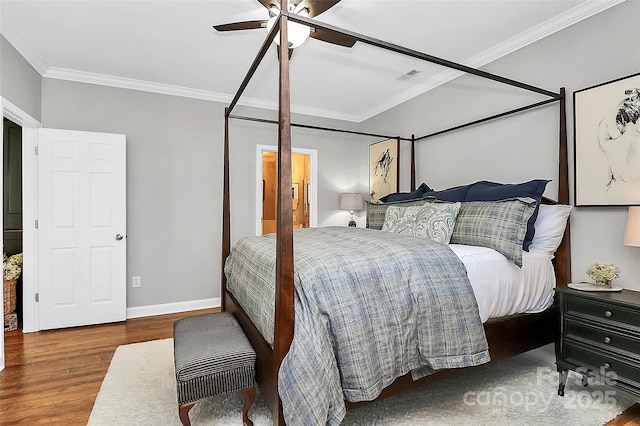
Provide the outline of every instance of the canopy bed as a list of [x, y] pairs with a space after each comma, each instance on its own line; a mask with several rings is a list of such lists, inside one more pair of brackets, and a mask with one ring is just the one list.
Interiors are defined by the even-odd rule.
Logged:
[[[324, 311], [313, 310], [310, 319], [301, 317], [298, 308], [310, 298], [317, 298], [328, 304], [348, 303], [345, 311], [338, 315], [347, 323], [352, 315], [363, 315], [378, 308], [368, 306], [363, 314], [355, 308], [367, 298], [367, 292], [344, 295], [333, 293], [327, 296], [317, 294], [315, 289], [300, 295], [302, 276], [310, 276], [308, 288], [312, 288], [320, 269], [340, 270], [354, 281], [370, 282], [361, 277], [387, 273], [379, 269], [364, 271], [343, 271], [343, 267], [331, 267], [322, 263], [323, 259], [334, 256], [338, 245], [371, 246], [394, 254], [406, 249], [408, 254], [396, 255], [399, 268], [411, 275], [429, 275], [415, 272], [431, 268], [420, 259], [414, 261], [418, 264], [408, 264], [412, 252], [428, 252], [448, 266], [429, 279], [431, 287], [449, 287], [450, 295], [418, 294], [419, 303], [433, 310], [443, 303], [451, 309], [449, 316], [463, 318], [467, 329], [480, 328], [486, 337], [485, 346], [476, 339], [475, 331], [464, 332], [452, 331], [469, 350], [445, 361], [436, 352], [428, 359], [431, 370], [407, 372], [404, 364], [402, 369], [387, 365], [394, 380], [375, 383], [366, 392], [338, 388], [340, 403], [344, 399], [347, 408], [405, 391], [416, 385], [440, 379], [464, 366], [476, 365], [490, 360], [496, 360], [514, 355], [557, 341], [558, 327], [558, 309], [555, 305], [530, 313], [507, 314], [497, 317], [492, 312], [464, 317], [466, 311], [478, 312], [477, 302], [473, 297], [466, 299], [471, 287], [456, 282], [467, 279], [465, 268], [457, 257], [473, 257], [475, 251], [454, 255], [442, 244], [403, 239], [396, 234], [352, 227], [348, 239], [336, 233], [337, 229], [296, 230], [296, 262], [294, 266], [294, 238], [291, 203], [291, 126], [299, 126], [331, 131], [341, 130], [291, 124], [289, 82], [289, 57], [287, 49], [287, 20], [322, 30], [323, 34], [332, 33], [387, 50], [544, 95], [549, 99], [420, 137], [399, 138], [411, 142], [411, 189], [415, 191], [415, 143], [441, 134], [557, 102], [560, 111], [558, 204], [569, 204], [565, 100], [564, 88], [556, 93], [428, 55], [287, 12], [286, 1], [281, 1], [282, 9], [233, 100], [225, 110], [222, 272], [222, 309], [235, 314], [257, 352], [256, 379], [265, 400], [274, 415], [274, 424], [284, 424], [282, 397], [289, 389], [281, 368], [290, 370], [300, 367], [293, 361], [286, 358], [289, 352], [301, 352], [294, 338], [301, 339], [305, 332], [302, 327], [314, 327], [313, 322], [329, 321], [335, 333], [324, 336], [332, 344], [357, 347], [348, 352], [336, 354], [340, 358], [368, 359], [375, 356], [377, 350], [363, 348], [361, 335], [354, 337], [347, 328], [340, 328], [335, 318], [326, 319]], [[276, 275], [272, 294], [273, 308], [255, 299], [253, 309], [247, 301], [252, 295], [241, 296], [240, 290], [230, 291], [224, 267], [231, 253], [229, 173], [229, 119], [265, 120], [231, 115], [233, 110], [275, 37], [280, 30], [279, 58], [280, 82], [278, 126], [278, 217], [276, 234], [257, 242], [266, 245], [262, 252], [255, 252], [239, 242], [234, 248], [234, 257], [239, 259], [236, 264], [248, 263], [266, 252], [271, 252], [272, 264], [266, 268], [266, 278], [253, 277], [259, 293], [262, 280]], [[569, 228], [567, 223], [560, 246], [548, 258], [553, 260], [555, 279], [552, 285], [565, 286], [570, 280]], [[380, 298], [387, 303], [397, 295], [388, 288], [370, 288], [372, 298]], [[530, 199], [508, 201], [519, 211], [528, 211], [528, 219], [536, 203]], [[312, 354], [306, 352], [302, 355], [313, 368], [313, 362], [334, 362], [319, 350]], [[326, 421], [336, 425], [341, 419], [341, 409], [329, 408]], [[254, 308], [266, 310], [266, 325], [257, 322]], [[412, 281], [408, 284], [415, 298], [424, 285]], [[446, 324], [441, 332], [430, 332], [432, 338], [448, 339]], [[375, 254], [365, 255], [360, 263], [370, 265], [376, 263]], [[339, 381], [359, 372], [342, 371], [334, 373]], [[521, 264], [527, 265], [531, 256], [525, 252]], [[356, 370], [368, 368], [358, 361], [354, 363]], [[321, 248], [318, 241], [324, 237], [330, 242]], [[385, 340], [388, 335], [376, 335], [374, 340]], [[287, 395], [288, 400], [298, 397], [304, 399], [304, 395]], [[554, 200], [542, 199], [543, 203], [556, 204]], [[309, 380], [316, 388], [324, 385], [313, 382], [310, 375]], [[383, 326], [376, 333], [390, 332]], [[457, 301], [449, 306], [442, 300]], [[239, 255], [246, 248], [244, 261]], [[235, 274], [230, 265], [226, 273]], [[344, 282], [344, 275], [335, 280]], [[398, 324], [408, 319], [398, 318]], [[435, 302], [425, 301], [434, 296]]]

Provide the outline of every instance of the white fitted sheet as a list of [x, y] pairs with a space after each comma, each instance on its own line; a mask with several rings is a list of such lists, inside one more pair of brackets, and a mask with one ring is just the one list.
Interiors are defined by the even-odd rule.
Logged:
[[490, 248], [455, 244], [449, 244], [451, 248], [464, 264], [478, 304], [481, 319], [483, 323], [490, 319], [520, 313], [534, 313], [543, 311], [553, 303], [554, 290], [556, 282], [554, 269], [552, 263], [553, 255], [549, 252], [532, 249], [528, 252], [523, 251], [523, 267], [519, 268], [500, 253]]

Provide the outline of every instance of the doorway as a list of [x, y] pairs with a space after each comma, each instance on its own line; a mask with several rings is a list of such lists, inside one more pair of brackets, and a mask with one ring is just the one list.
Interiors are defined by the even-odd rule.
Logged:
[[[305, 154], [292, 154], [291, 162], [292, 172], [292, 193], [293, 229], [309, 228], [309, 216], [308, 189], [305, 188], [305, 182], [310, 182], [309, 174], [310, 170], [310, 156]], [[277, 186], [277, 161], [276, 152], [263, 152], [262, 157], [262, 175], [263, 185], [262, 208], [262, 234], [275, 233], [277, 224], [277, 198], [276, 194]]]
[[18, 260], [22, 258], [23, 246], [22, 193], [22, 127], [4, 116], [3, 121], [3, 255], [7, 256], [8, 261], [16, 265], [15, 270], [4, 285], [7, 286], [4, 292], [6, 298], [4, 315], [5, 331], [12, 331], [17, 330], [18, 324], [22, 323], [22, 261]]
[[[7, 118], [14, 123], [21, 127], [22, 161], [22, 220], [24, 224], [33, 224], [35, 219], [34, 184], [35, 157], [33, 154], [37, 139], [37, 129], [42, 126], [38, 121], [8, 100], [0, 96], [0, 108], [3, 118]], [[22, 332], [36, 331], [37, 315], [33, 296], [35, 292], [35, 280], [37, 273], [34, 267], [34, 252], [37, 242], [35, 241], [34, 228], [29, 226], [22, 226], [22, 235], [23, 264], [22, 275], [22, 285], [23, 297], [16, 303], [22, 306]], [[4, 369], [4, 332], [0, 336], [0, 370]], [[4, 148], [4, 131], [0, 136]]]
[[[291, 160], [292, 174], [292, 194], [293, 224], [294, 229], [317, 227], [317, 193], [316, 176], [317, 150], [299, 149], [293, 148]], [[257, 153], [256, 220], [256, 235], [262, 235], [276, 232], [277, 222], [277, 147], [258, 145]]]
[[[41, 330], [39, 302], [40, 296], [39, 268], [35, 266], [40, 264], [39, 254], [42, 248], [36, 230], [41, 228], [42, 221], [35, 215], [39, 212], [43, 213], [38, 206], [42, 201], [39, 196], [48, 192], [38, 192], [38, 183], [41, 178], [39, 170], [38, 140], [42, 126], [40, 122], [0, 95], [0, 106], [3, 116], [18, 125], [22, 128], [22, 209], [22, 242], [23, 258], [22, 281], [22, 299], [17, 302], [22, 304], [22, 332], [33, 332]], [[96, 161], [104, 163], [110, 151], [102, 145], [96, 147], [92, 151]], [[118, 235], [114, 236], [115, 232], [125, 236], [119, 239], [125, 240], [126, 233], [123, 225], [110, 236], [119, 241]], [[104, 183], [103, 188], [111, 188], [105, 183], [103, 173], [94, 180], [96, 184]], [[123, 284], [126, 285], [126, 275], [119, 274]], [[0, 339], [0, 354], [3, 354], [3, 339]], [[92, 216], [97, 220], [102, 220], [104, 215]], [[126, 261], [126, 254], [116, 256]], [[94, 133], [90, 132], [75, 132], [89, 135]], [[0, 361], [0, 369], [4, 363], [3, 357]], [[93, 197], [98, 201], [103, 201], [101, 197]], [[60, 150], [62, 155], [69, 150]], [[2, 141], [4, 146], [4, 135]]]

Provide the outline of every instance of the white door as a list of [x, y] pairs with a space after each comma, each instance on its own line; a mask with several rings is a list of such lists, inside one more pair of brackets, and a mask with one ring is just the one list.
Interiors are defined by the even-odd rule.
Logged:
[[126, 214], [125, 135], [50, 129], [39, 129], [38, 156], [38, 296], [39, 325], [41, 330], [126, 320]]

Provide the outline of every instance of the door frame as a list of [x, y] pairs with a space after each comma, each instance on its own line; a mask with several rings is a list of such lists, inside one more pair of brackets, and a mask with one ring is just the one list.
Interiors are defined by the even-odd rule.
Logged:
[[[270, 145], [256, 145], [256, 189], [255, 193], [256, 197], [256, 236], [262, 235], [262, 193], [263, 189], [262, 178], [263, 173], [262, 162], [264, 152], [278, 152], [278, 147]], [[310, 177], [311, 181], [310, 188], [310, 201], [311, 207], [309, 213], [309, 227], [317, 227], [317, 150], [313, 149], [295, 148], [291, 147], [291, 154], [309, 155], [310, 163]]]
[[[39, 331], [38, 318], [38, 311], [36, 307], [35, 296], [38, 291], [37, 242], [35, 224], [37, 212], [37, 157], [34, 152], [37, 145], [37, 129], [42, 127], [41, 123], [20, 108], [1, 96], [0, 101], [2, 108], [2, 116], [9, 119], [22, 127], [22, 191], [23, 213], [23, 266], [22, 276], [23, 284], [23, 298], [22, 302], [23, 312], [23, 332], [32, 332]], [[2, 344], [2, 352], [4, 355], [4, 344]]]

